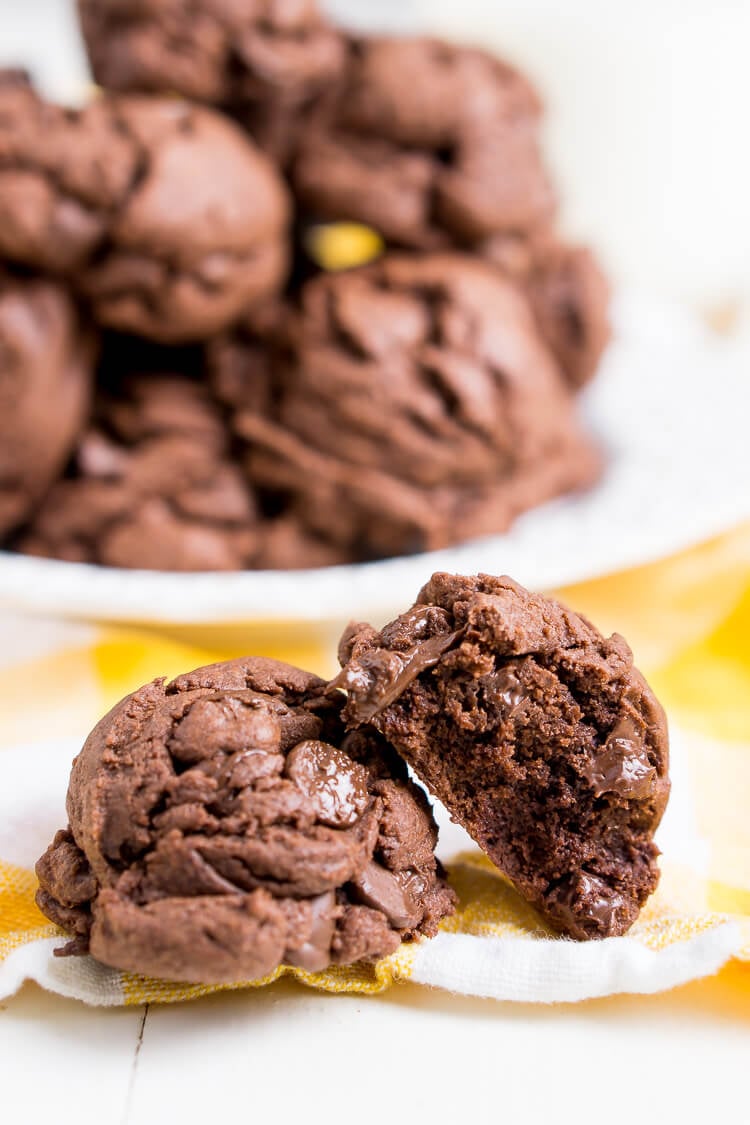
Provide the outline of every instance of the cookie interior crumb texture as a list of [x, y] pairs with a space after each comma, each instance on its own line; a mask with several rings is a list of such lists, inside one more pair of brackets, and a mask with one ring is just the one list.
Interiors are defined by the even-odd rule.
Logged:
[[606, 640], [589, 622], [550, 599], [530, 593], [508, 578], [455, 576], [438, 573], [424, 586], [414, 606], [379, 632], [367, 625], [351, 625], [340, 642], [343, 671], [333, 683], [349, 693], [344, 715], [354, 728], [379, 730], [530, 902], [557, 930], [583, 940], [623, 934], [659, 881], [653, 837], [668, 798], [668, 734], [663, 710], [634, 664], [627, 642], [616, 634]]
[[62, 953], [91, 953], [105, 964], [158, 977], [200, 983], [235, 982], [263, 977], [283, 962], [312, 971], [388, 955], [404, 940], [435, 933], [440, 919], [452, 911], [454, 898], [434, 854], [437, 831], [424, 793], [409, 781], [404, 765], [376, 732], [345, 734], [340, 717], [341, 700], [325, 696], [323, 680], [273, 660], [248, 658], [202, 668], [168, 683], [158, 679], [125, 698], [95, 727], [74, 764], [67, 799], [69, 827], [59, 833], [37, 865], [39, 908], [72, 935]]

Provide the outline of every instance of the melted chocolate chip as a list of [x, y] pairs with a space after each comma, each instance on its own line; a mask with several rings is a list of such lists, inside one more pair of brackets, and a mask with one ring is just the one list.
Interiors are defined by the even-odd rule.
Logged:
[[421, 897], [427, 889], [427, 882], [419, 870], [412, 867], [396, 872], [395, 877], [405, 892], [413, 898]]
[[423, 634], [428, 625], [435, 617], [438, 612], [444, 617], [448, 618], [443, 612], [431, 606], [416, 606], [400, 616], [399, 620], [406, 629], [411, 629], [416, 636]]
[[592, 785], [597, 797], [607, 793], [614, 793], [624, 798], [643, 799], [650, 795], [657, 771], [650, 763], [643, 741], [642, 726], [629, 715], [624, 715], [610, 733], [604, 746], [593, 761], [588, 764], [585, 775]]
[[366, 809], [370, 799], [367, 788], [367, 774], [363, 767], [352, 761], [344, 751], [327, 743], [315, 740], [307, 740], [297, 744], [287, 757], [285, 773], [313, 804], [316, 815], [323, 824], [332, 827], [349, 827], [355, 823]]
[[454, 645], [460, 633], [452, 632], [431, 637], [401, 652], [381, 650], [366, 652], [356, 660], [352, 660], [332, 682], [330, 687], [344, 689], [349, 694], [349, 711], [354, 725], [360, 725], [371, 720], [376, 714], [394, 702], [421, 673], [435, 666], [446, 651]]
[[558, 917], [573, 929], [579, 928], [589, 920], [605, 935], [614, 932], [613, 926], [617, 913], [625, 904], [622, 895], [609, 886], [603, 879], [586, 872], [581, 872], [576, 876], [572, 876], [562, 896], [556, 900]]
[[401, 885], [395, 876], [377, 862], [370, 861], [360, 875], [351, 881], [358, 897], [363, 904], [379, 911], [386, 915], [392, 925], [399, 928], [405, 928], [416, 923], [419, 917], [418, 906], [407, 887]]
[[527, 697], [526, 693], [517, 674], [512, 668], [505, 666], [499, 669], [489, 680], [493, 691], [508, 709], [510, 713], [516, 710]]
[[242, 789], [255, 783], [261, 778], [271, 777], [282, 772], [284, 765], [284, 757], [280, 754], [274, 754], [262, 749], [248, 749], [233, 754], [220, 774], [220, 781], [229, 788]]

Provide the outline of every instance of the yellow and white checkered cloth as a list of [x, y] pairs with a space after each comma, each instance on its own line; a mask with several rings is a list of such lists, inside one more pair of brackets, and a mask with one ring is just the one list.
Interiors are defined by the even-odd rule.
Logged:
[[[665, 823], [662, 883], [627, 937], [581, 944], [554, 937], [477, 850], [458, 855], [447, 864], [460, 906], [435, 939], [406, 946], [374, 966], [342, 968], [316, 974], [285, 966], [263, 981], [247, 982], [255, 988], [286, 974], [314, 987], [336, 992], [375, 993], [402, 979], [468, 994], [523, 1001], [571, 1001], [621, 992], [655, 992], [713, 973], [733, 961], [732, 972], [746, 990], [750, 969], [750, 526], [669, 560], [557, 592], [562, 599], [591, 617], [602, 630], [624, 632], [679, 733], [675, 741], [673, 796]], [[149, 980], [105, 968], [89, 958], [55, 959], [52, 953], [62, 934], [35, 908], [33, 862], [62, 818], [67, 771], [80, 738], [117, 699], [147, 680], [239, 654], [228, 648], [196, 648], [161, 634], [87, 627], [50, 627], [0, 620], [6, 665], [0, 677], [0, 999], [16, 990], [25, 979], [94, 1004], [136, 1004], [182, 1000], [216, 990]], [[329, 674], [332, 654], [304, 644], [280, 651], [271, 638], [258, 650]], [[8, 659], [16, 644], [34, 658]]]

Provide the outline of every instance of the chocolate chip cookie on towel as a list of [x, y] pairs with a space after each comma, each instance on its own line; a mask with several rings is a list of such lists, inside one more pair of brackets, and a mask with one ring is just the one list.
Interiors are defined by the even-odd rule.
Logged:
[[663, 710], [634, 664], [627, 642], [616, 634], [606, 639], [586, 620], [551, 599], [530, 593], [508, 578], [456, 576], [438, 573], [423, 587], [414, 606], [379, 632], [368, 625], [351, 625], [341, 641], [342, 672], [334, 683], [349, 692], [344, 715], [354, 729], [380, 731], [528, 900], [555, 928], [578, 939], [618, 936], [628, 929], [659, 880], [653, 836], [668, 800], [668, 735]]
[[282, 962], [315, 971], [330, 965], [378, 959], [419, 934], [432, 935], [455, 901], [433, 854], [437, 832], [424, 794], [408, 780], [405, 767], [376, 732], [345, 734], [339, 711], [343, 700], [327, 697], [322, 679], [273, 660], [246, 658], [199, 669], [168, 683], [157, 679], [124, 699], [96, 726], [74, 764], [67, 799], [70, 828], [59, 833], [37, 865], [39, 908], [73, 936], [64, 953], [90, 952], [107, 965], [159, 977], [198, 983], [228, 983], [262, 977]]

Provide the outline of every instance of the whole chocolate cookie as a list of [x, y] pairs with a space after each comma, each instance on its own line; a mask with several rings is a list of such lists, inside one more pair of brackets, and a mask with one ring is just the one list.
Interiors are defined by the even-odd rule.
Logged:
[[244, 121], [262, 145], [278, 154], [287, 152], [303, 108], [340, 73], [347, 52], [344, 37], [324, 20], [314, 0], [96, 0], [78, 0], [82, 26], [94, 77], [103, 88], [122, 92], [177, 93], [194, 100], [216, 105]]
[[292, 181], [303, 207], [320, 219], [354, 219], [374, 226], [391, 243], [415, 248], [465, 247], [498, 232], [527, 232], [550, 223], [554, 208], [553, 194], [538, 151], [537, 132], [540, 104], [531, 86], [516, 70], [486, 52], [433, 39], [372, 37], [351, 41], [348, 63], [341, 80], [322, 102], [301, 139]]
[[85, 423], [90, 401], [94, 352], [93, 341], [81, 328], [75, 307], [67, 292], [55, 283], [36, 279], [19, 279], [0, 270], [0, 537], [22, 522], [61, 472]]
[[107, 965], [164, 978], [205, 983], [235, 982], [265, 976], [282, 962], [314, 971], [336, 964], [376, 959], [394, 951], [402, 940], [436, 932], [439, 920], [453, 909], [453, 898], [433, 853], [437, 832], [424, 795], [408, 779], [404, 765], [375, 733], [344, 735], [337, 701], [325, 698], [323, 680], [272, 660], [246, 658], [201, 668], [168, 684], [159, 679], [122, 700], [94, 729], [73, 766], [67, 800], [70, 828], [59, 833], [37, 865], [40, 909], [74, 936], [64, 953], [90, 952]]
[[12, 261], [66, 275], [88, 297], [98, 323], [166, 342], [199, 339], [228, 325], [254, 302], [276, 293], [283, 283], [287, 267], [289, 204], [284, 184], [269, 161], [232, 122], [209, 110], [171, 98], [104, 95], [77, 111], [43, 102], [18, 75], [0, 75], [0, 254]]
[[200, 354], [145, 346], [112, 337], [105, 348], [93, 421], [79, 441], [71, 471], [51, 489], [18, 544], [20, 550], [32, 554], [115, 566], [178, 571], [239, 569], [248, 564], [260, 542], [259, 518], [255, 498], [238, 466], [230, 458], [229, 433], [221, 411], [204, 384], [190, 370], [200, 370]]
[[379, 632], [367, 625], [351, 625], [340, 642], [343, 671], [333, 683], [349, 692], [344, 716], [355, 729], [380, 731], [530, 902], [559, 930], [582, 940], [624, 933], [659, 880], [653, 836], [668, 798], [668, 736], [664, 712], [634, 664], [628, 644], [616, 634], [606, 640], [589, 622], [550, 599], [529, 593], [509, 578], [455, 576], [437, 573], [421, 591], [414, 606]]
[[277, 340], [286, 333], [286, 348], [271, 363], [267, 346], [239, 334], [211, 345], [213, 374], [235, 409], [235, 429], [247, 444], [247, 475], [260, 490], [276, 491], [304, 525], [354, 560], [424, 551], [505, 529], [520, 512], [557, 494], [592, 483], [598, 473], [598, 457], [577, 421], [573, 396], [543, 340], [522, 290], [487, 264], [458, 255], [403, 255], [390, 256], [366, 270], [314, 279], [302, 290], [300, 318], [289, 315], [278, 325]]

